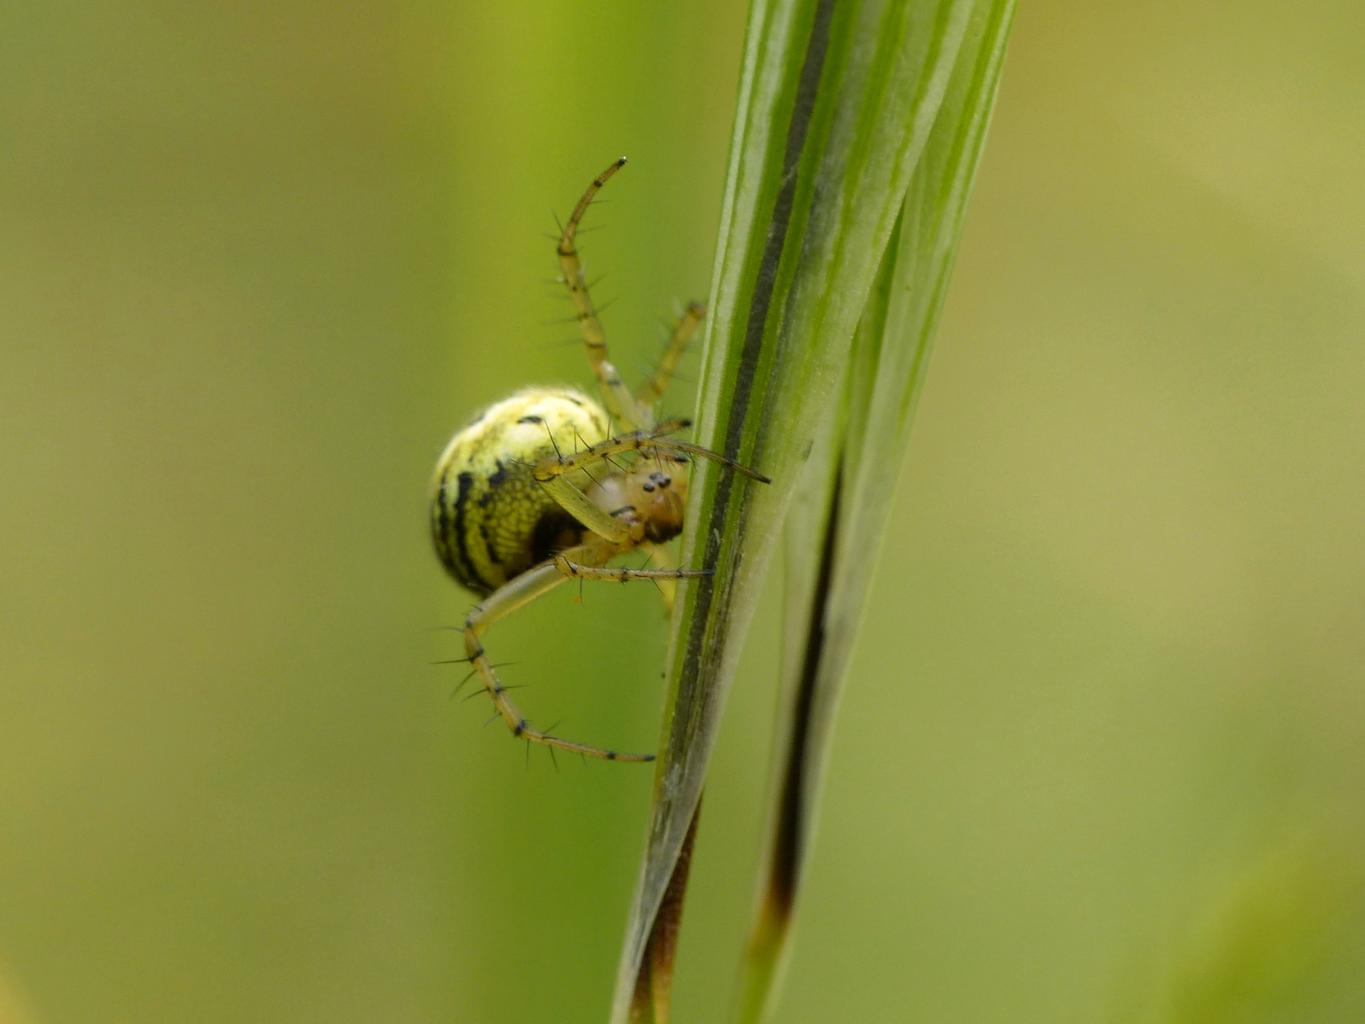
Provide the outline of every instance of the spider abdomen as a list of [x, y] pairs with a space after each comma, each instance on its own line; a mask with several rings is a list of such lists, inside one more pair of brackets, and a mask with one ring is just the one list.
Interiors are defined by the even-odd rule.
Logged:
[[453, 437], [438, 461], [433, 480], [431, 519], [434, 544], [441, 562], [457, 581], [476, 593], [488, 594], [527, 569], [582, 540], [583, 527], [533, 479], [535, 463], [558, 453], [572, 453], [606, 438], [608, 418], [599, 404], [575, 389], [561, 387], [525, 389], [491, 406]]

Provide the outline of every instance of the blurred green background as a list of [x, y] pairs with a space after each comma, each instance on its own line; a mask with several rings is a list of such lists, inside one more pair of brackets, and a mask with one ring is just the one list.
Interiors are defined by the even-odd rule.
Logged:
[[[735, 0], [670, 6], [530, 4], [499, 14], [480, 4], [98, 4], [10, 3], [0, 35], [0, 467], [0, 1021], [603, 1021], [646, 821], [648, 770], [531, 759], [475, 703], [450, 702], [459, 637], [429, 628], [458, 620], [470, 599], [440, 574], [425, 531], [426, 477], [444, 441], [478, 406], [526, 382], [586, 381], [545, 236], [592, 173], [621, 151], [633, 157], [583, 243], [622, 365], [637, 372], [652, 358], [673, 302], [706, 292], [744, 25]], [[1357, 2], [1109, 5], [1039, 0], [1021, 5], [998, 108], [917, 425], [885, 546], [839, 733], [782, 1021], [1352, 1021], [1365, 1019], [1365, 405], [1361, 7]], [[579, 607], [567, 589], [490, 636], [533, 716], [585, 740], [646, 748], [656, 738], [665, 626], [652, 591], [601, 587]], [[681, 949], [678, 1020], [717, 1021], [728, 1006], [756, 856], [778, 622], [769, 600], [732, 699], [708, 796]]]

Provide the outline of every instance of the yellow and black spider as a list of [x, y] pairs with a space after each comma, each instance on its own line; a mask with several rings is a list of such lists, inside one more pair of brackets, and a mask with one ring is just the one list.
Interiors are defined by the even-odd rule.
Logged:
[[602, 403], [568, 387], [527, 388], [489, 407], [452, 438], [438, 461], [433, 479], [431, 526], [438, 558], [459, 583], [485, 597], [466, 616], [464, 627], [466, 657], [514, 737], [599, 759], [644, 762], [654, 755], [623, 753], [560, 738], [532, 726], [508, 697], [480, 640], [490, 625], [568, 580], [654, 580], [670, 604], [675, 580], [709, 575], [707, 569], [614, 567], [607, 564], [616, 557], [641, 548], [657, 563], [668, 563], [660, 546], [681, 533], [691, 457], [706, 457], [766, 484], [768, 478], [715, 453], [672, 436], [690, 425], [686, 419], [655, 420], [654, 409], [705, 312], [699, 303], [690, 303], [672, 333], [658, 369], [637, 393], [630, 391], [609, 359], [601, 323], [591, 300], [574, 243], [580, 221], [599, 190], [627, 161], [620, 157], [594, 180], [579, 200], [558, 239], [557, 257], [602, 395]]

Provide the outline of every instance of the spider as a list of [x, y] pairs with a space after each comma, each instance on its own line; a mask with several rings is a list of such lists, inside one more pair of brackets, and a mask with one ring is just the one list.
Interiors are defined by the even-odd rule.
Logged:
[[[679, 359], [706, 314], [700, 303], [690, 303], [672, 331], [658, 369], [636, 393], [627, 388], [608, 356], [604, 333], [574, 246], [580, 222], [599, 190], [627, 161], [622, 156], [597, 176], [584, 192], [558, 237], [556, 255], [602, 396], [601, 403], [570, 387], [530, 387], [490, 406], [453, 437], [438, 460], [432, 482], [431, 525], [437, 556], [456, 581], [483, 598], [468, 613], [463, 626], [466, 660], [514, 737], [588, 757], [635, 762], [653, 761], [653, 754], [626, 753], [569, 740], [532, 726], [509, 697], [481, 640], [488, 627], [569, 580], [654, 581], [670, 608], [675, 581], [709, 575], [711, 570], [672, 567], [661, 546], [682, 532], [690, 459], [701, 456], [766, 484], [770, 479], [721, 455], [673, 436], [691, 425], [685, 418], [655, 419], [654, 407], [667, 389]], [[628, 568], [607, 564], [634, 549], [647, 553], [661, 568]]]

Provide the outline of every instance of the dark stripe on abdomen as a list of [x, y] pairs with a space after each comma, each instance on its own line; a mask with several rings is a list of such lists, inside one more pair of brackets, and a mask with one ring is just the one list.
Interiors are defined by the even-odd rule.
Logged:
[[450, 522], [448, 513], [446, 493], [449, 471], [449, 463], [442, 470], [434, 499], [436, 514], [434, 540], [439, 558], [446, 567], [453, 570], [452, 557], [450, 552], [449, 537]]
[[457, 574], [472, 589], [490, 592], [495, 588], [477, 572], [468, 549], [466, 513], [470, 493], [474, 484], [474, 475], [466, 471], [460, 473], [458, 478], [459, 488], [455, 504], [455, 528], [456, 550], [451, 553], [461, 565], [454, 567]]

